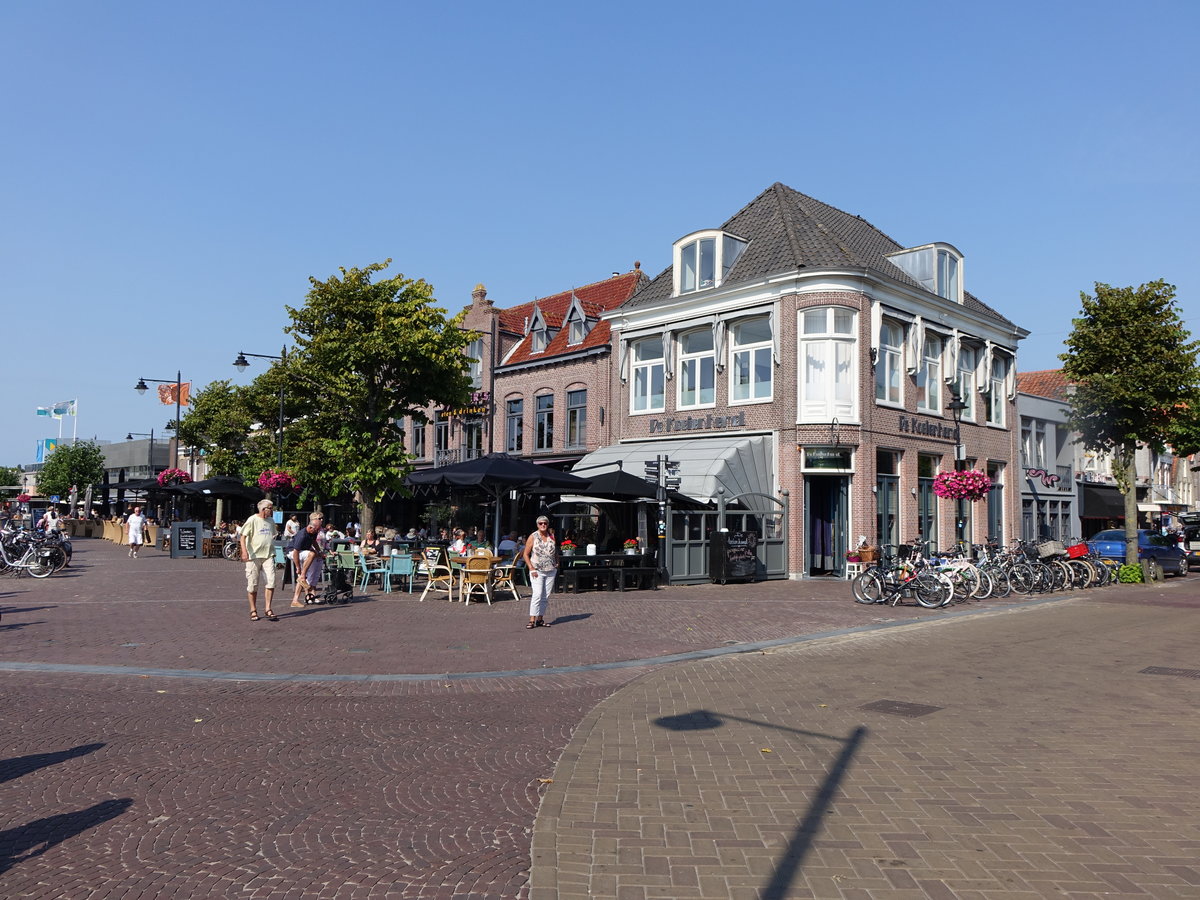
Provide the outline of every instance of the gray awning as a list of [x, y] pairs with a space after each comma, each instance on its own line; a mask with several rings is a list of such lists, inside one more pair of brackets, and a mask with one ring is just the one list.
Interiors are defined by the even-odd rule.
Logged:
[[717, 437], [651, 441], [617, 444], [598, 449], [582, 458], [572, 469], [573, 474], [588, 478], [618, 467], [638, 475], [644, 474], [644, 463], [662, 455], [679, 464], [680, 487], [678, 493], [703, 502], [716, 502], [719, 488], [723, 488], [727, 501], [741, 494], [754, 492], [775, 496], [774, 471], [774, 442], [769, 436], [739, 437], [721, 436]]

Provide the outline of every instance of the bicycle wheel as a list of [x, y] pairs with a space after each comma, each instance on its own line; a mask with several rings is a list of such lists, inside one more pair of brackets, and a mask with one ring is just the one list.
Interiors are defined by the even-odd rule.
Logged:
[[66, 565], [67, 559], [65, 551], [62, 547], [52, 546], [44, 549], [41, 553], [41, 558], [50, 565], [52, 572], [56, 572]]
[[49, 576], [54, 570], [47, 557], [40, 554], [32, 554], [27, 557], [27, 570], [34, 578], [44, 578]]
[[988, 570], [976, 567], [975, 572], [978, 578], [979, 582], [976, 592], [972, 595], [975, 599], [980, 600], [985, 599], [993, 595], [994, 589], [994, 582]]
[[991, 579], [993, 586], [991, 595], [1000, 598], [1008, 597], [1012, 592], [1012, 588], [1005, 570], [996, 566], [988, 566], [986, 570]]
[[878, 603], [882, 601], [885, 586], [883, 577], [877, 569], [872, 568], [862, 572], [851, 582], [852, 593], [856, 602], [866, 604]]
[[1035, 575], [1031, 565], [1027, 563], [1018, 563], [1010, 568], [1007, 572], [1007, 579], [1012, 591], [1021, 594], [1029, 595], [1034, 592], [1036, 585]]
[[953, 590], [948, 579], [937, 574], [925, 572], [917, 576], [909, 585], [919, 605], [926, 608], [936, 608], [944, 605], [949, 602], [953, 594]]
[[977, 571], [969, 567], [956, 567], [951, 571], [945, 573], [953, 581], [953, 598], [955, 602], [964, 602], [975, 595], [979, 585], [979, 580]]
[[1076, 559], [1066, 562], [1072, 574], [1072, 583], [1075, 588], [1085, 589], [1091, 587], [1095, 581], [1095, 574], [1090, 564], [1084, 560], [1080, 559]]
[[239, 561], [241, 553], [240, 548], [240, 543], [232, 541], [227, 541], [222, 549], [223, 556], [226, 560], [235, 561]]

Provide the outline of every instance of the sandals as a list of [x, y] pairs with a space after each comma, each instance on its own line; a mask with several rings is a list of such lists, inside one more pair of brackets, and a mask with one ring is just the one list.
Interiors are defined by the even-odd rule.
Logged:
[[275, 622], [279, 622], [279, 617], [270, 610], [265, 611], [265, 616], [268, 621]]
[[536, 627], [551, 627], [550, 623], [545, 622], [540, 616], [536, 621]]
[[257, 612], [252, 612], [250, 616], [251, 621], [259, 621], [260, 617]]
[[531, 620], [526, 624], [525, 628], [528, 629], [532, 629], [536, 627], [536, 625], [535, 621]]

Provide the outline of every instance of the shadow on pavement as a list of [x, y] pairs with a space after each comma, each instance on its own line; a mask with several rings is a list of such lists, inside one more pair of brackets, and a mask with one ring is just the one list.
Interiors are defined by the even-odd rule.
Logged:
[[702, 731], [724, 727], [726, 720], [774, 729], [797, 735], [836, 741], [844, 745], [811, 801], [808, 811], [799, 823], [770, 879], [759, 896], [762, 900], [782, 900], [789, 895], [789, 890], [820, 829], [821, 823], [849, 769], [851, 763], [867, 733], [867, 729], [860, 725], [846, 738], [730, 715], [721, 716], [703, 708], [678, 715], [659, 717], [653, 720], [653, 724], [672, 731]]
[[0, 874], [17, 864], [40, 855], [56, 845], [127, 811], [133, 804], [131, 797], [103, 801], [85, 809], [38, 819], [16, 828], [0, 831]]
[[77, 746], [66, 750], [16, 757], [6, 760], [0, 761], [0, 783], [18, 778], [33, 771], [71, 759], [89, 754], [105, 746], [105, 743], [91, 743]]

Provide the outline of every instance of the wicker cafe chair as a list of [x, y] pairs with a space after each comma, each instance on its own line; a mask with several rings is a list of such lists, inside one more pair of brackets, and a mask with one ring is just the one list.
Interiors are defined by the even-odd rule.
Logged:
[[520, 557], [519, 551], [506, 562], [493, 566], [493, 591], [503, 590], [511, 593], [516, 600], [521, 600], [514, 578], [518, 571], [517, 562]]
[[423, 601], [426, 595], [431, 591], [447, 593], [448, 600], [453, 601], [454, 583], [454, 575], [449, 565], [449, 561], [444, 548], [440, 547], [429, 547], [424, 550], [424, 555], [418, 569], [418, 574], [424, 575], [427, 580], [425, 587], [419, 599]]
[[472, 556], [467, 558], [464, 563], [463, 584], [461, 591], [463, 603], [469, 603], [475, 593], [482, 592], [490, 607], [492, 600], [492, 593], [494, 577], [491, 555], [485, 556]]

